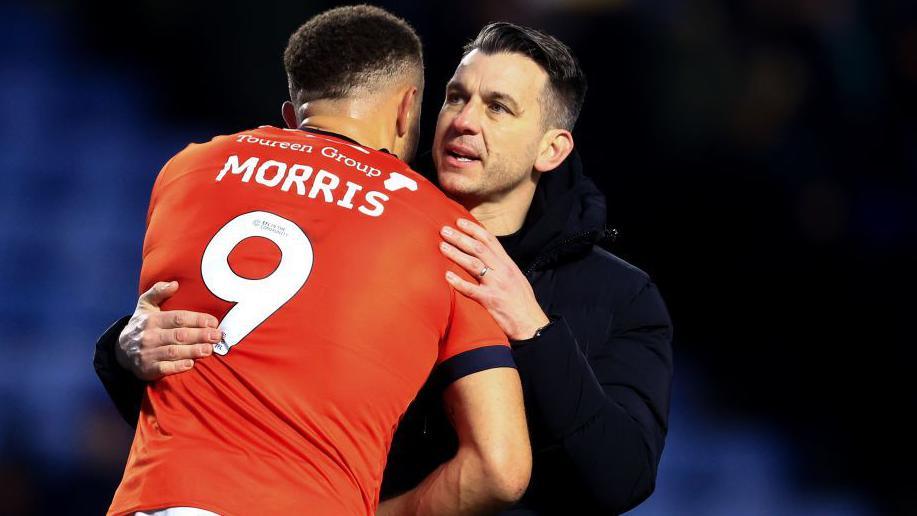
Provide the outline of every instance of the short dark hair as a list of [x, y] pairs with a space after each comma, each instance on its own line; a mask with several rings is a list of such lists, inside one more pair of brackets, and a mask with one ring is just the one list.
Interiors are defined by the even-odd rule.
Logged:
[[301, 96], [301, 100], [336, 99], [347, 97], [355, 90], [363, 89], [371, 91], [380, 86], [391, 84], [391, 79], [413, 74], [420, 87], [423, 83], [423, 63], [421, 43], [413, 28], [404, 20], [381, 8], [365, 5], [356, 5], [331, 9], [313, 17], [292, 34], [284, 53], [284, 65], [290, 84], [291, 96]]
[[546, 92], [552, 94], [541, 101], [545, 107], [545, 125], [572, 130], [579, 115], [584, 99], [587, 87], [586, 77], [570, 48], [552, 36], [531, 28], [506, 22], [495, 22], [483, 27], [476, 38], [464, 47], [464, 56], [477, 49], [488, 55], [499, 53], [517, 53], [527, 56], [538, 64], [548, 74], [549, 86]]

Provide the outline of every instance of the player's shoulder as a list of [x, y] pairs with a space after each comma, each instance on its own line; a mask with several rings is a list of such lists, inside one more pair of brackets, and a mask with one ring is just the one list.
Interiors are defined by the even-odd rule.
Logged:
[[394, 198], [399, 198], [399, 204], [407, 208], [413, 219], [426, 222], [438, 228], [446, 223], [454, 223], [458, 217], [472, 218], [464, 207], [446, 196], [438, 187], [423, 174], [415, 170], [397, 156], [384, 150], [371, 150], [375, 158], [374, 163], [379, 173], [380, 191]]
[[414, 207], [419, 219], [424, 219], [437, 229], [446, 224], [455, 225], [457, 218], [466, 218], [470, 220], [475, 220], [471, 214], [461, 205], [448, 197], [433, 183], [421, 174], [408, 169], [410, 178], [417, 181], [417, 192], [404, 199]]
[[462, 205], [446, 196], [442, 191], [435, 187], [434, 188], [439, 200], [437, 204], [438, 210], [437, 215], [447, 223], [451, 225], [455, 225], [457, 218], [465, 218], [471, 220], [476, 220]]
[[222, 134], [211, 137], [208, 141], [192, 142], [173, 156], [168, 164], [187, 165], [198, 160], [221, 156], [228, 152], [245, 152], [242, 148], [247, 148], [250, 153], [254, 154], [272, 156], [273, 152], [282, 149], [297, 151], [310, 151], [311, 147], [302, 131], [275, 127], [265, 125], [228, 134]]
[[209, 141], [193, 142], [188, 145], [182, 152], [204, 149], [211, 147], [217, 147], [235, 143], [247, 143], [269, 147], [273, 141], [280, 140], [289, 140], [304, 139], [305, 136], [302, 131], [294, 129], [284, 129], [267, 125], [263, 125], [257, 127], [243, 130], [229, 134], [222, 134], [213, 136]]

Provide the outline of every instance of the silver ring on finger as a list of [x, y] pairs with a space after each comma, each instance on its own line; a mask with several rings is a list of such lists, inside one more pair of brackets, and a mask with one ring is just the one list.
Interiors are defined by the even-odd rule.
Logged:
[[478, 274], [479, 278], [482, 278], [492, 269], [485, 265]]

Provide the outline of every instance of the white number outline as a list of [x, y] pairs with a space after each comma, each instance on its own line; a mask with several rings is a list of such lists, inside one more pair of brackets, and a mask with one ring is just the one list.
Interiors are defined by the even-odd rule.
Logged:
[[[234, 304], [219, 323], [224, 337], [214, 348], [214, 352], [223, 356], [281, 308], [300, 291], [310, 277], [314, 263], [313, 247], [307, 235], [296, 223], [271, 212], [261, 211], [251, 211], [237, 216], [222, 226], [210, 239], [201, 258], [201, 275], [205, 286], [215, 297]], [[256, 236], [266, 238], [278, 246], [281, 252], [280, 262], [271, 274], [259, 279], [251, 279], [240, 276], [233, 271], [228, 262], [229, 255], [243, 240]]]

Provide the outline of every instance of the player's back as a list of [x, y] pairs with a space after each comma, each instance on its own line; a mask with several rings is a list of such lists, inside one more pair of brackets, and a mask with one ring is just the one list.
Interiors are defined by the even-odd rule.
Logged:
[[153, 189], [144, 250], [141, 291], [160, 280], [179, 280], [180, 291], [162, 307], [206, 312], [219, 316], [225, 336], [214, 356], [198, 361], [192, 371], [164, 378], [148, 388], [126, 472], [110, 511], [118, 513], [172, 506], [194, 506], [223, 514], [258, 513], [360, 514], [374, 511], [387, 451], [396, 423], [434, 366], [468, 349], [506, 344], [495, 324], [478, 308], [456, 309], [470, 302], [450, 289], [442, 277], [447, 268], [464, 275], [442, 257], [437, 248], [439, 227], [466, 213], [392, 155], [362, 147], [332, 135], [264, 127], [189, 147], [166, 164]]

